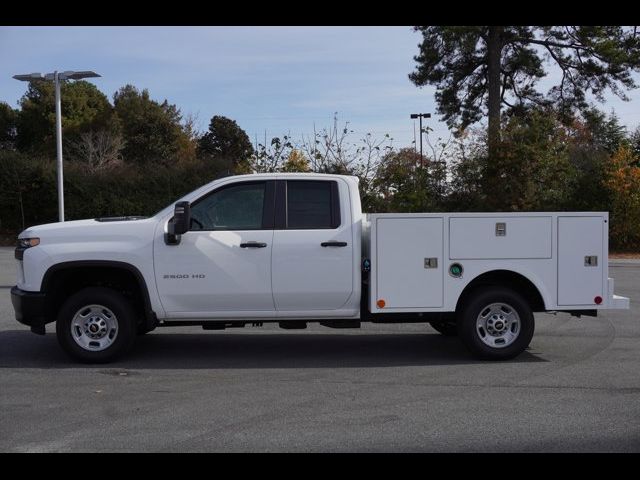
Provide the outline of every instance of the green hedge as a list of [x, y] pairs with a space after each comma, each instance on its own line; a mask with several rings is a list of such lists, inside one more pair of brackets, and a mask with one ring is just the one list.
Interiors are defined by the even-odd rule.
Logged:
[[[204, 162], [193, 162], [164, 166], [138, 166], [124, 165], [101, 171], [92, 172], [77, 164], [64, 163], [65, 220], [70, 220], [108, 216], [133, 215], [151, 215], [187, 193], [219, 176], [220, 168]], [[29, 226], [57, 221], [58, 214], [56, 168], [54, 160], [30, 158], [11, 152], [0, 152], [0, 230], [18, 232]]]

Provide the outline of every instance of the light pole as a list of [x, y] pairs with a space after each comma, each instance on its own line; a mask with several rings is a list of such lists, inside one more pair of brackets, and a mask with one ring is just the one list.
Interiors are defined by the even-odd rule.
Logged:
[[57, 172], [59, 222], [64, 222], [64, 203], [63, 180], [62, 143], [61, 107], [60, 86], [60, 81], [70, 79], [77, 80], [85, 78], [100, 77], [100, 75], [92, 71], [67, 71], [60, 73], [56, 72], [45, 74], [37, 73], [14, 75], [13, 78], [22, 81], [30, 82], [39, 80], [54, 81], [55, 85], [56, 134], [57, 156]]
[[423, 132], [422, 123], [422, 118], [430, 118], [432, 114], [428, 113], [421, 113], [417, 114], [411, 114], [409, 118], [414, 119], [419, 118], [419, 122], [420, 142], [420, 148], [421, 168], [423, 165], [423, 155], [422, 136]]

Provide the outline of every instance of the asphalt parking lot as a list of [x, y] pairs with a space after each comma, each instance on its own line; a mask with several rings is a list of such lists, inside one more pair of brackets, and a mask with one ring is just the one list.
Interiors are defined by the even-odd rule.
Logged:
[[132, 354], [120, 362], [104, 366], [75, 365], [59, 350], [51, 324], [45, 337], [35, 335], [14, 320], [8, 288], [13, 282], [12, 249], [0, 250], [0, 452], [99, 451], [399, 451], [546, 452], [571, 451], [640, 452], [640, 262], [615, 262], [609, 272], [616, 280], [616, 293], [632, 298], [632, 310], [607, 312], [597, 318], [542, 314], [536, 316], [536, 333], [529, 349], [513, 362], [479, 362], [471, 357], [456, 338], [445, 338], [425, 324], [365, 325], [360, 330], [335, 330], [317, 326], [301, 331], [287, 331], [272, 327], [206, 332], [194, 327], [159, 329], [141, 338]]

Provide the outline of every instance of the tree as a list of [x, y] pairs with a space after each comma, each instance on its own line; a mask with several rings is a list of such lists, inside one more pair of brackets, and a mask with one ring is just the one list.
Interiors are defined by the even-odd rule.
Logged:
[[[419, 53], [413, 58], [417, 63], [416, 70], [408, 76], [416, 86], [435, 85], [438, 110], [450, 127], [464, 128], [478, 121], [486, 114], [488, 118], [488, 143], [490, 159], [496, 157], [500, 136], [501, 107], [518, 110], [532, 105], [545, 106], [553, 103], [565, 118], [569, 118], [574, 111], [588, 108], [587, 94], [592, 94], [601, 102], [607, 89], [626, 101], [625, 89], [636, 88], [631, 72], [640, 71], [640, 37], [636, 27], [602, 26], [480, 26], [464, 27], [442, 26], [415, 27], [423, 36]], [[536, 88], [537, 82], [549, 73], [543, 68], [547, 62], [561, 69], [561, 81], [543, 96]]]
[[566, 187], [573, 189], [569, 193], [571, 197], [571, 204], [566, 207], [571, 210], [604, 211], [610, 210], [612, 201], [610, 189], [602, 188], [602, 182], [607, 174], [611, 161], [611, 156], [623, 146], [628, 145], [630, 141], [624, 126], [620, 124], [618, 117], [613, 113], [607, 116], [602, 112], [595, 109], [589, 109], [573, 121], [570, 127], [571, 135], [570, 143], [568, 152], [570, 161], [573, 166], [575, 177]]
[[198, 151], [201, 156], [218, 158], [227, 160], [230, 164], [230, 169], [242, 169], [242, 165], [246, 163], [253, 154], [254, 151], [248, 136], [244, 130], [240, 128], [237, 122], [226, 117], [217, 115], [212, 117], [208, 130], [198, 141]]
[[560, 122], [558, 113], [549, 108], [536, 108], [521, 116], [512, 116], [504, 126], [502, 141], [495, 162], [486, 163], [483, 178], [485, 183], [486, 205], [489, 210], [504, 210], [555, 211], [567, 209], [576, 173], [569, 157], [569, 148], [572, 143], [571, 130]]
[[[640, 126], [633, 131], [629, 138], [631, 145], [631, 147], [636, 157], [640, 158]], [[640, 163], [637, 165], [640, 166]]]
[[592, 144], [597, 148], [605, 150], [608, 154], [612, 154], [617, 151], [622, 144], [627, 141], [628, 135], [625, 126], [621, 124], [618, 116], [612, 111], [607, 117], [602, 111], [592, 108], [583, 112], [582, 121], [590, 138]]
[[359, 146], [351, 140], [350, 136], [353, 132], [349, 126], [349, 122], [345, 122], [340, 129], [337, 113], [334, 114], [332, 127], [324, 127], [321, 131], [317, 132], [314, 124], [314, 133], [313, 137], [309, 138], [302, 136], [302, 149], [311, 161], [313, 171], [324, 173], [339, 173], [348, 174], [359, 160], [361, 151]]
[[473, 135], [474, 131], [468, 131], [463, 135], [457, 138], [453, 146], [454, 151], [450, 163], [449, 170], [452, 176], [449, 182], [449, 194], [446, 200], [446, 211], [486, 211], [485, 200], [483, 193], [483, 186], [487, 155], [485, 139], [479, 135]]
[[266, 135], [266, 131], [264, 144], [258, 143], [254, 152], [250, 160], [250, 170], [256, 173], [270, 173], [280, 171], [294, 150], [294, 146], [289, 135], [283, 135], [282, 138], [278, 137], [273, 137], [267, 147]]
[[613, 248], [637, 251], [640, 246], [640, 168], [638, 158], [629, 146], [623, 144], [612, 156], [604, 183], [611, 193], [611, 216], [610, 231]]
[[393, 139], [386, 133], [382, 139], [375, 138], [371, 133], [366, 133], [361, 139], [353, 140], [352, 135], [354, 131], [350, 129], [349, 122], [345, 122], [340, 128], [337, 113], [334, 113], [333, 124], [318, 131], [314, 128], [314, 133], [312, 137], [302, 136], [301, 149], [310, 160], [312, 170], [317, 172], [356, 175], [365, 184], [369, 181], [374, 173], [381, 158], [393, 149], [392, 143]]
[[[17, 119], [17, 128], [16, 145], [19, 150], [51, 156], [55, 156], [56, 148], [56, 137], [55, 90], [53, 82], [45, 81], [35, 81], [29, 83], [27, 91], [20, 100], [21, 109]], [[65, 143], [75, 141], [82, 133], [92, 130], [117, 129], [112, 107], [104, 94], [98, 90], [96, 86], [86, 81], [79, 81], [73, 82], [61, 81], [61, 99], [63, 138]]]
[[292, 149], [289, 154], [286, 161], [282, 164], [281, 171], [286, 172], [311, 172], [310, 164], [307, 158], [303, 152], [297, 149]]
[[397, 151], [389, 151], [381, 160], [378, 166], [374, 183], [377, 200], [375, 207], [379, 211], [402, 212], [427, 212], [440, 210], [443, 203], [445, 174], [442, 162], [434, 162], [431, 158], [422, 159], [419, 153], [415, 152], [414, 148], [404, 148]]
[[189, 134], [181, 123], [182, 117], [179, 109], [165, 100], [161, 103], [151, 99], [147, 89], [140, 91], [132, 85], [127, 85], [114, 93], [114, 107], [120, 123], [125, 144], [122, 154], [125, 162], [140, 164], [157, 162], [163, 164], [173, 163], [185, 156], [181, 154], [189, 151], [190, 140]]
[[122, 136], [118, 133], [110, 132], [106, 130], [101, 130], [96, 132], [92, 131], [82, 133], [78, 139], [69, 143], [69, 153], [68, 158], [75, 162], [83, 164], [91, 171], [98, 171], [114, 167], [122, 163], [122, 151], [124, 148], [124, 142]]
[[17, 126], [18, 112], [6, 103], [4, 102], [0, 102], [0, 150], [12, 150], [14, 149], [17, 132]]

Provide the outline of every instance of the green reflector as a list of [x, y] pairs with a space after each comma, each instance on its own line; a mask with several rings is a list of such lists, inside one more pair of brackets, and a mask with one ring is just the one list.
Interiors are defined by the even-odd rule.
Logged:
[[461, 276], [462, 272], [462, 266], [459, 264], [452, 264], [449, 269], [450, 274], [455, 277], [457, 277]]

